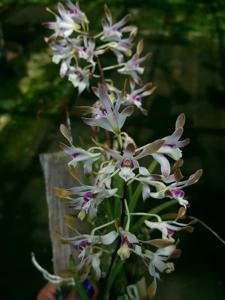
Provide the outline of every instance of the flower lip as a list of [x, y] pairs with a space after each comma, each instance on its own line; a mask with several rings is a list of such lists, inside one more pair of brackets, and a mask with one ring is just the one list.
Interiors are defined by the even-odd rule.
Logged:
[[72, 152], [72, 157], [75, 158], [79, 156], [81, 154], [78, 152], [74, 152], [73, 154]]
[[141, 102], [141, 96], [137, 95], [136, 95], [134, 97], [133, 95], [133, 100], [136, 101]]
[[178, 197], [183, 198], [185, 196], [185, 192], [183, 190], [176, 188], [175, 188], [171, 190], [172, 194], [174, 197]]
[[123, 244], [127, 244], [127, 245], [130, 249], [134, 249], [135, 248], [134, 244], [129, 242], [127, 237], [123, 235], [121, 237], [121, 242], [123, 246]]
[[85, 249], [88, 245], [88, 242], [84, 240], [82, 240], [79, 244], [79, 249], [81, 250]]
[[169, 228], [167, 228], [167, 235], [170, 237], [174, 235], [175, 231]]
[[73, 15], [74, 14], [75, 15], [79, 15], [79, 13], [78, 9], [74, 7], [73, 9], [69, 9], [70, 14]]
[[164, 146], [167, 146], [172, 148], [176, 148], [176, 145], [172, 144], [164, 144]]
[[87, 192], [85, 192], [83, 198], [85, 202], [89, 202], [93, 197], [93, 193], [89, 191]]
[[122, 167], [127, 167], [133, 169], [134, 168], [134, 164], [133, 164], [132, 160], [128, 159], [124, 159], [121, 164]]

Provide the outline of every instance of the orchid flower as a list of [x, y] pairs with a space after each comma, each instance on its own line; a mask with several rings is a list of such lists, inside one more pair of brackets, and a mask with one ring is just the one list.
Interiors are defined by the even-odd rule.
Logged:
[[153, 153], [154, 152], [156, 152], [163, 142], [159, 140], [158, 140], [148, 145], [148, 147], [141, 151], [137, 154], [135, 154], [135, 145], [132, 143], [128, 144], [124, 150], [122, 155], [117, 151], [109, 149], [105, 149], [111, 156], [112, 157], [117, 160], [115, 167], [115, 168], [119, 170], [119, 176], [125, 180], [126, 181], [127, 181], [135, 177], [135, 175], [134, 170], [138, 169], [140, 175], [147, 176], [151, 174], [148, 171], [145, 167], [140, 166], [138, 160]]
[[106, 44], [99, 47], [107, 50], [108, 49], [114, 53], [117, 58], [117, 60], [118, 64], [122, 64], [123, 60], [124, 60], [124, 56], [126, 56], [128, 57], [132, 55], [132, 51], [133, 39], [134, 38], [133, 34], [130, 34], [129, 37], [121, 39], [122, 40], [110, 42]]
[[[176, 199], [180, 205], [185, 207], [186, 209], [189, 204], [189, 203], [185, 198], [184, 200], [185, 193], [183, 190], [183, 188], [193, 184], [197, 182], [201, 176], [202, 174], [202, 169], [198, 170], [193, 174], [186, 180], [178, 182], [175, 182], [167, 186], [167, 185], [160, 181], [153, 180], [154, 176], [144, 177], [139, 177], [134, 179], [140, 181], [143, 185], [143, 187], [144, 191], [142, 191], [144, 200], [149, 197], [160, 199], [167, 197], [174, 199]], [[150, 186], [153, 186], [156, 190], [155, 192], [151, 192]], [[148, 191], [145, 191], [147, 187]]]
[[52, 38], [55, 37], [68, 37], [74, 32], [79, 32], [81, 28], [84, 24], [88, 24], [88, 21], [86, 15], [80, 10], [78, 2], [74, 5], [69, 1], [67, 1], [67, 8], [65, 8], [60, 2], [57, 6], [58, 11], [59, 15], [57, 15], [53, 12], [49, 10], [51, 12], [55, 15], [56, 21], [54, 22], [49, 22], [46, 24], [48, 28], [54, 31]]
[[83, 46], [78, 48], [79, 56], [81, 58], [92, 64], [93, 67], [95, 67], [96, 63], [94, 60], [94, 57], [100, 55], [104, 53], [104, 50], [99, 50], [95, 48], [95, 43], [94, 39], [89, 39], [85, 36], [83, 37], [83, 41], [84, 45]]
[[101, 186], [105, 186], [107, 188], [111, 188], [111, 177], [115, 170], [115, 166], [110, 164], [109, 164], [106, 166], [101, 168], [98, 173], [96, 177], [96, 185]]
[[77, 56], [77, 48], [80, 44], [81, 40], [77, 38], [78, 39], [69, 39], [71, 40], [63, 39], [59, 40], [50, 42], [49, 45], [52, 51], [53, 56], [52, 57], [52, 61], [57, 64], [61, 62], [60, 73], [60, 77], [64, 77], [68, 70], [70, 69], [71, 65], [71, 60]]
[[145, 85], [141, 88], [137, 89], [135, 89], [135, 85], [133, 81], [130, 81], [130, 93], [128, 93], [125, 95], [124, 102], [125, 105], [134, 105], [139, 108], [142, 112], [146, 114], [146, 112], [143, 108], [142, 105], [142, 98], [150, 95], [154, 92], [155, 88], [151, 83], [149, 83]]
[[[80, 186], [68, 189], [69, 196], [66, 197], [70, 206], [79, 211], [78, 217], [82, 220], [84, 219], [87, 214], [89, 215], [92, 220], [96, 215], [97, 213], [97, 208], [98, 206], [104, 199], [109, 198], [116, 195], [117, 189], [118, 188], [111, 189], [107, 189], [104, 187], [82, 185]], [[76, 195], [75, 199], [71, 196]]]
[[77, 267], [77, 271], [82, 270], [84, 267], [87, 271], [91, 266], [94, 270], [97, 278], [101, 278], [100, 259], [101, 254], [102, 256], [102, 251], [94, 252], [94, 246], [97, 245], [106, 245], [106, 246], [111, 244], [115, 241], [118, 236], [118, 234], [116, 231], [112, 231], [104, 235], [85, 234], [81, 234], [74, 236], [76, 237], [63, 238], [62, 240], [65, 242], [69, 242], [69, 243], [80, 251], [80, 253], [78, 256], [80, 262]]
[[173, 268], [170, 262], [169, 264], [165, 261], [167, 261], [169, 257], [173, 254], [176, 249], [176, 247], [175, 245], [171, 245], [166, 247], [157, 249], [157, 251], [153, 252], [148, 250], [147, 249], [143, 255], [143, 257], [148, 258], [150, 261], [148, 268], [150, 275], [155, 279], [160, 279], [160, 273], [161, 273], [168, 270], [168, 268], [169, 268], [171, 272]]
[[167, 239], [173, 242], [174, 242], [174, 238], [172, 237], [176, 231], [179, 231], [187, 229], [187, 228], [190, 229], [190, 228], [189, 224], [180, 223], [176, 221], [167, 221], [153, 222], [146, 220], [144, 222], [146, 226], [152, 230], [156, 229], [157, 230], [161, 231], [163, 240], [167, 240]]
[[112, 16], [110, 11], [106, 4], [105, 6], [105, 10], [106, 20], [102, 22], [103, 30], [103, 34], [101, 38], [101, 40], [106, 41], [113, 41], [118, 42], [121, 40], [123, 32], [131, 32], [135, 35], [137, 30], [135, 26], [128, 26], [122, 27], [127, 23], [129, 16], [130, 15], [125, 16], [123, 19], [118, 22], [113, 24]]
[[182, 152], [180, 148], [185, 146], [189, 143], [189, 139], [187, 139], [180, 141], [179, 140], [182, 135], [183, 131], [183, 127], [185, 123], [185, 116], [184, 114], [180, 114], [177, 119], [176, 122], [175, 127], [175, 131], [169, 136], [163, 138], [161, 139], [165, 142], [162, 146], [157, 152], [152, 155], [155, 160], [159, 163], [161, 167], [161, 171], [164, 176], [167, 177], [170, 175], [170, 164], [168, 160], [165, 156], [166, 155], [170, 157], [176, 161], [180, 159], [182, 156]]
[[90, 147], [90, 151], [88, 151], [83, 149], [79, 147], [75, 147], [73, 144], [72, 138], [69, 131], [65, 125], [61, 124], [60, 129], [60, 130], [62, 134], [67, 140], [69, 142], [70, 146], [61, 143], [61, 145], [65, 153], [69, 155], [72, 159], [68, 164], [69, 168], [70, 167], [76, 168], [77, 164], [81, 162], [84, 164], [84, 171], [85, 175], [89, 175], [92, 171], [92, 164], [100, 158], [101, 154], [102, 153], [95, 153], [91, 152], [92, 149]]
[[82, 162], [84, 163], [84, 171], [86, 175], [90, 174], [92, 171], [92, 164], [100, 158], [101, 154], [99, 153], [93, 153], [89, 151], [87, 151], [79, 147], [76, 147], [72, 145], [70, 146], [64, 145], [66, 144], [61, 144], [66, 154], [70, 155], [72, 158], [72, 160], [67, 164], [75, 168], [77, 165], [77, 163]]
[[130, 232], [122, 229], [123, 228], [119, 228], [119, 231], [121, 239], [121, 243], [120, 247], [117, 252], [121, 259], [122, 260], [128, 259], [130, 256], [130, 252], [133, 252], [138, 255], [141, 255], [142, 251], [141, 248], [140, 243], [136, 236]]
[[77, 234], [76, 236], [67, 238], [63, 238], [62, 241], [67, 242], [68, 242], [79, 250], [81, 251], [79, 257], [82, 259], [87, 255], [86, 252], [89, 246], [93, 247], [95, 245], [109, 245], [113, 243], [119, 235], [115, 230], [103, 235], [87, 234]]
[[68, 80], [72, 82], [73, 86], [78, 88], [79, 94], [81, 94], [85, 89], [89, 87], [89, 83], [90, 71], [87, 69], [82, 69], [79, 67], [70, 67], [69, 71], [68, 72]]
[[140, 41], [137, 46], [137, 48], [136, 52], [132, 57], [132, 58], [125, 63], [124, 64], [121, 69], [120, 67], [118, 70], [119, 73], [131, 76], [135, 83], [140, 84], [141, 80], [139, 75], [142, 75], [144, 72], [144, 67], [140, 67], [140, 64], [146, 60], [149, 55], [150, 54], [145, 55], [145, 56], [140, 58], [140, 55], [143, 49], [143, 43], [144, 42]]
[[99, 110], [99, 108], [86, 107], [87, 113], [91, 113], [93, 117], [91, 118], [84, 118], [84, 122], [87, 124], [91, 126], [97, 126], [105, 129], [108, 131], [114, 132], [115, 134], [119, 134], [121, 129], [123, 126], [127, 117], [131, 115], [133, 111], [133, 108], [129, 106], [124, 109], [120, 112], [119, 111], [121, 104], [121, 95], [118, 94], [116, 99], [115, 104], [113, 103], [109, 97], [105, 86], [101, 85], [100, 85], [98, 90], [99, 92], [99, 98], [100, 103], [102, 106]]

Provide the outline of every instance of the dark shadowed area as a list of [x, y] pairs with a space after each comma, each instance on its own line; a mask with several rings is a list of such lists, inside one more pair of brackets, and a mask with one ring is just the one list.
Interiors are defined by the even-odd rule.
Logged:
[[[0, 166], [1, 182], [0, 194], [1, 270], [0, 285], [1, 299], [33, 299], [45, 282], [30, 262], [30, 252], [35, 251], [39, 261], [47, 270], [52, 270], [51, 255], [51, 247], [48, 230], [48, 222], [44, 180], [39, 158], [40, 153], [58, 151], [61, 138], [58, 130], [60, 123], [65, 122], [66, 112], [70, 113], [75, 140], [90, 143], [91, 132], [80, 120], [74, 104], [91, 103], [90, 95], [86, 92], [77, 98], [77, 92], [67, 80], [59, 77], [59, 67], [52, 63], [44, 37], [50, 34], [42, 24], [52, 19], [51, 15], [45, 11], [46, 6], [53, 8], [58, 1], [21, 1], [2, 0], [0, 6], [0, 147], [1, 162]], [[107, 2], [115, 17], [119, 18], [127, 13], [131, 13], [131, 23], [139, 27], [138, 39], [144, 38], [146, 52], [151, 51], [152, 56], [145, 64], [146, 69], [144, 81], [152, 81], [157, 87], [154, 95], [144, 100], [144, 105], [150, 112], [146, 118], [138, 111], [126, 122], [126, 129], [140, 146], [150, 141], [170, 134], [173, 130], [176, 117], [182, 112], [186, 113], [185, 137], [191, 137], [191, 143], [184, 151], [184, 174], [188, 175], [200, 168], [204, 168], [204, 174], [200, 182], [186, 190], [190, 203], [189, 214], [197, 217], [206, 223], [225, 239], [224, 224], [224, 197], [225, 193], [224, 176], [225, 136], [225, 3], [221, 0], [114, 0], [109, 1], [97, 0], [79, 2], [90, 19], [94, 32], [100, 28], [103, 15], [104, 2]], [[225, 299], [224, 260], [225, 246], [198, 223], [193, 233], [186, 233], [181, 236], [180, 247], [183, 251], [180, 259], [176, 260], [175, 273], [163, 276], [155, 300], [221, 300]]]

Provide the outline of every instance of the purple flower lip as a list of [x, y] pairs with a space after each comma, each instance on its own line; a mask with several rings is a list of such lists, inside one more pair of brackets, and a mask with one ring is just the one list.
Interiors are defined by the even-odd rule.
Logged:
[[75, 158], [79, 156], [81, 154], [77, 152], [73, 152], [75, 153], [72, 153], [72, 157]]
[[84, 77], [79, 70], [75, 70], [74, 73], [76, 76], [77, 74], [77, 78], [78, 77], [80, 81], [84, 80]]
[[185, 196], [185, 192], [183, 190], [176, 188], [171, 190], [173, 196], [175, 197], [179, 197], [183, 198]]
[[132, 62], [132, 67], [134, 68], [138, 68], [139, 66], [139, 64], [135, 61]]
[[133, 97], [133, 100], [136, 101], [141, 102], [141, 97], [137, 95]]
[[175, 232], [174, 230], [167, 228], [167, 234], [169, 237], [173, 235]]
[[173, 144], [164, 144], [164, 146], [167, 146], [173, 148], [177, 147]]
[[134, 168], [134, 164], [133, 164], [132, 160], [128, 159], [124, 159], [122, 162], [121, 166], [123, 167]]
[[100, 110], [103, 115], [107, 115], [107, 110], [104, 108], [100, 108]]
[[85, 202], [89, 202], [93, 197], [93, 193], [89, 191], [90, 192], [85, 192], [83, 196], [83, 198]]
[[124, 244], [126, 243], [130, 249], [134, 249], [135, 247], [135, 245], [129, 242], [127, 237], [123, 235], [121, 237], [121, 243]]
[[88, 242], [83, 240], [83, 242], [82, 240], [79, 244], [79, 249], [82, 250], [88, 245]]

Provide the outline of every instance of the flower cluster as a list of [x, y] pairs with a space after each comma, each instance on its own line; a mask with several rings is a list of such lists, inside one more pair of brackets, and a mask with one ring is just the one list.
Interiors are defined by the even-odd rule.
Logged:
[[[152, 141], [141, 147], [137, 146], [133, 138], [123, 131], [126, 120], [133, 112], [135, 106], [145, 112], [142, 106], [142, 98], [151, 95], [155, 88], [150, 82], [142, 86], [141, 76], [145, 70], [142, 64], [149, 55], [141, 56], [143, 49], [143, 41], [138, 42], [134, 54], [133, 49], [134, 38], [137, 32], [137, 27], [127, 25], [129, 16], [125, 16], [122, 20], [114, 23], [110, 10], [105, 5], [105, 19], [102, 23], [102, 31], [96, 35], [91, 35], [88, 18], [80, 8], [78, 3], [74, 4], [67, 0], [66, 5], [58, 4], [58, 14], [54, 13], [56, 21], [47, 23], [49, 29], [53, 30], [53, 34], [47, 39], [52, 52], [52, 59], [54, 63], [60, 63], [60, 76], [67, 76], [80, 93], [91, 87], [97, 99], [92, 106], [83, 106], [84, 122], [88, 125], [106, 131], [110, 139], [106, 142], [96, 142], [90, 149], [84, 149], [73, 144], [69, 130], [62, 124], [60, 128], [62, 134], [67, 139], [67, 144], [62, 144], [64, 151], [71, 158], [67, 167], [85, 171], [83, 176], [78, 180], [79, 185], [67, 189], [63, 188], [57, 188], [57, 195], [65, 200], [80, 220], [89, 220], [94, 227], [89, 234], [77, 232], [75, 236], [62, 238], [64, 242], [68, 242], [79, 251], [77, 270], [84, 277], [88, 277], [93, 270], [97, 279], [104, 276], [108, 279], [112, 270], [112, 265], [116, 263], [115, 256], [125, 261], [132, 255], [137, 255], [148, 269], [150, 275], [153, 279], [154, 291], [161, 272], [170, 273], [174, 268], [174, 264], [167, 261], [177, 255], [176, 242], [177, 232], [184, 230], [191, 230], [191, 222], [184, 222], [186, 213], [189, 203], [185, 196], [184, 188], [196, 183], [202, 174], [200, 169], [184, 180], [181, 171], [183, 162], [181, 149], [189, 143], [189, 139], [181, 139], [185, 122], [185, 114], [180, 114], [176, 120], [174, 132], [165, 137]], [[178, 212], [170, 218], [164, 219], [158, 214], [135, 211], [137, 201], [157, 201], [153, 199], [165, 199], [168, 203], [179, 207]], [[110, 69], [118, 72], [120, 77], [125, 75], [128, 83], [123, 90], [118, 89], [104, 74]], [[117, 61], [116, 65], [102, 67], [101, 58], [108, 51], [113, 53]], [[139, 189], [141, 186], [140, 200], [136, 196], [138, 192], [128, 193], [132, 188]], [[92, 86], [92, 78], [100, 78], [97, 87]], [[112, 256], [112, 262], [105, 266], [103, 256], [107, 256], [109, 262]]]

